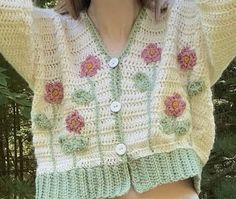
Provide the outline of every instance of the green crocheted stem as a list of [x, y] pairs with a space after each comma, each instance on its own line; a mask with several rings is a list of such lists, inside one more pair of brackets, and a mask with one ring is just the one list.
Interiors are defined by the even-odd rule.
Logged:
[[[53, 164], [53, 168], [55, 171], [56, 167], [55, 153], [54, 149], [53, 144], [53, 129], [50, 129], [50, 137], [49, 144], [51, 157]], [[53, 104], [52, 106], [53, 116], [53, 125], [52, 125], [54, 128], [56, 123], [57, 117], [58, 108], [59, 108], [57, 104]]]
[[133, 78], [134, 84], [135, 87], [141, 92], [146, 92], [147, 109], [148, 123], [148, 141], [151, 151], [153, 151], [152, 145], [151, 142], [151, 128], [152, 124], [151, 111], [151, 102], [152, 92], [155, 86], [156, 74], [158, 65], [154, 64], [153, 63], [151, 73], [152, 77], [151, 80], [150, 80], [148, 75], [142, 72], [139, 72], [135, 74]]
[[152, 79], [151, 86], [147, 93], [147, 105], [148, 121], [148, 139], [149, 147], [151, 151], [154, 151], [152, 145], [151, 140], [152, 142], [151, 137], [151, 129], [152, 125], [151, 110], [151, 104], [152, 98], [151, 100], [152, 94], [152, 92], [155, 86], [155, 84], [157, 69], [158, 65], [154, 64], [152, 66], [152, 72], [151, 70], [152, 75]]
[[53, 121], [51, 122], [45, 114], [41, 113], [39, 113], [35, 115], [32, 117], [32, 121], [34, 122], [36, 127], [42, 129], [47, 130], [47, 133], [48, 131], [50, 137], [49, 138], [49, 145], [51, 157], [54, 170], [55, 170], [56, 166], [56, 162], [55, 157], [53, 143], [53, 130], [52, 130], [55, 125], [56, 119], [56, 115], [58, 106], [55, 104], [52, 105], [53, 117]]
[[129, 158], [128, 162], [123, 162], [116, 165], [104, 165], [91, 168], [78, 168], [63, 172], [59, 172], [47, 173], [36, 176], [36, 199], [54, 198], [61, 199], [88, 199], [111, 198], [123, 195], [128, 192], [132, 185], [137, 192], [141, 193], [160, 185], [166, 183], [172, 182], [185, 179], [191, 177], [194, 179], [194, 186], [198, 194], [200, 193], [200, 187], [201, 175], [203, 164], [193, 149], [184, 149], [180, 148], [168, 153], [159, 153], [134, 160]]
[[98, 144], [98, 148], [101, 161], [101, 163], [104, 163], [104, 159], [103, 157], [101, 145], [100, 130], [99, 123], [100, 115], [99, 104], [96, 94], [95, 84], [92, 80], [91, 77], [88, 77], [87, 79], [90, 86], [91, 92], [92, 92], [92, 96], [94, 96], [95, 104], [95, 117], [96, 123], [95, 121], [96, 135]]

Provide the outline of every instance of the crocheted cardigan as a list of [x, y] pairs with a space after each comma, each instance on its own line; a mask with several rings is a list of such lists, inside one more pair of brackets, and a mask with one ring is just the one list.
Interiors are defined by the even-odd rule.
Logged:
[[152, 11], [143, 7], [134, 22], [126, 47], [118, 57], [114, 57], [109, 53], [92, 21], [85, 11], [81, 13], [81, 17], [75, 21], [69, 14], [60, 15], [52, 8], [39, 8], [33, 5], [31, 0], [0, 0], [0, 51], [6, 59], [27, 82], [34, 93], [31, 115], [34, 150], [37, 161], [36, 192], [36, 199], [80, 199], [105, 198], [123, 195], [133, 186], [136, 191], [141, 193], [162, 184], [193, 177], [197, 193], [201, 192], [201, 172], [209, 157], [215, 139], [215, 126], [211, 87], [220, 77], [236, 53], [236, 0], [176, 0], [156, 24]]

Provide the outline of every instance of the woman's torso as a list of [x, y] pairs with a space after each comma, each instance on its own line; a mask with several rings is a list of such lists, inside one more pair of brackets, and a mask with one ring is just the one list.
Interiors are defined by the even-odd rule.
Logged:
[[137, 193], [134, 189], [130, 189], [128, 193], [126, 195], [114, 198], [115, 199], [199, 199], [199, 198], [193, 186], [191, 178], [189, 178], [187, 179], [175, 182], [164, 184], [155, 187], [155, 188], [141, 194]]

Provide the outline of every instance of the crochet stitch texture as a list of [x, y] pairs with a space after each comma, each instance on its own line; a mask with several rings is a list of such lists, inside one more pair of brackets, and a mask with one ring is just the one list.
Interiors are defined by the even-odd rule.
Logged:
[[132, 185], [137, 192], [144, 192], [158, 185], [193, 177], [195, 190], [200, 193], [201, 172], [209, 157], [215, 139], [215, 126], [211, 87], [217, 81], [236, 54], [236, 0], [174, 0], [172, 5], [156, 25], [153, 13], [145, 7], [141, 10], [133, 25], [127, 45], [118, 58], [111, 57], [93, 23], [85, 11], [81, 13], [81, 18], [77, 20], [68, 15], [60, 15], [52, 9], [34, 7], [31, 0], [0, 0], [0, 51], [6, 59], [27, 82], [34, 93], [31, 116], [34, 149], [37, 162], [36, 199], [92, 199], [114, 197], [124, 195]]

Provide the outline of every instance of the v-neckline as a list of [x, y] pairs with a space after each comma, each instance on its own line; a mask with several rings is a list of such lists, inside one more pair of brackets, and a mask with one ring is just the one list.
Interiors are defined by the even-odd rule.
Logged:
[[133, 26], [132, 24], [131, 30], [128, 36], [128, 39], [126, 43], [124, 48], [122, 49], [120, 54], [117, 56], [111, 55], [104, 42], [94, 23], [88, 14], [87, 11], [84, 11], [84, 16], [86, 25], [88, 25], [89, 31], [91, 34], [97, 46], [99, 51], [105, 55], [107, 60], [109, 60], [115, 57], [119, 59], [120, 61], [122, 60], [124, 56], [128, 54], [136, 36], [139, 30], [141, 24], [143, 20], [146, 16], [147, 15], [145, 7], [142, 7], [139, 12], [137, 16], [134, 21]]

